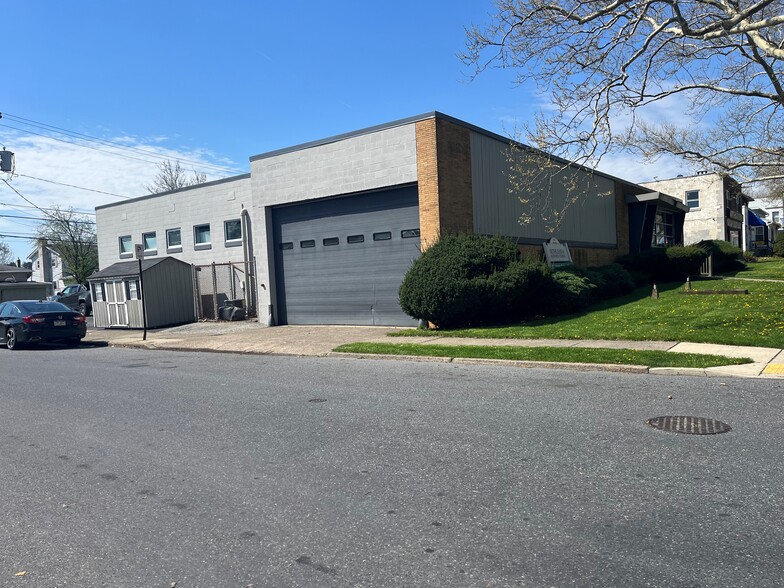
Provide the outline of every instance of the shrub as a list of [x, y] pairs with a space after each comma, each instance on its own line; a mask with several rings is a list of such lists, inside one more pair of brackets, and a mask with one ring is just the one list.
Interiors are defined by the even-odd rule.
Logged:
[[546, 297], [550, 287], [550, 271], [547, 265], [540, 261], [528, 259], [514, 262], [502, 271], [493, 273], [487, 280], [492, 300], [487, 317], [487, 321], [498, 323], [514, 322], [543, 313]]
[[552, 274], [551, 286], [547, 299], [547, 306], [549, 310], [544, 313], [553, 315], [573, 313], [587, 308], [590, 302], [592, 291], [596, 288], [586, 276], [582, 276], [570, 271], [557, 271]]
[[713, 269], [714, 273], [723, 273], [742, 269], [744, 265], [740, 258], [742, 254], [741, 249], [726, 241], [718, 240], [702, 240], [697, 245], [713, 255]]
[[784, 235], [774, 242], [773, 247], [773, 255], [780, 257], [784, 257]]
[[621, 296], [630, 292], [635, 288], [635, 283], [631, 274], [618, 263], [611, 264], [594, 268], [590, 268], [588, 271], [599, 275], [601, 279], [594, 281], [594, 278], [591, 279], [597, 287], [594, 296], [597, 300], [603, 300]]
[[[399, 299], [402, 310], [414, 318], [429, 321], [443, 328], [482, 324], [500, 319], [503, 314], [517, 308], [515, 301], [524, 298], [522, 294], [515, 291], [516, 287], [523, 287], [527, 277], [536, 273], [521, 270], [517, 245], [508, 239], [465, 234], [443, 236], [417, 259], [407, 273], [399, 290]], [[510, 264], [514, 266], [510, 271], [506, 271]], [[502, 297], [506, 300], [499, 302]]]
[[648, 249], [638, 253], [625, 255], [618, 258], [616, 262], [629, 272], [637, 285], [649, 284], [654, 281], [661, 280], [660, 276], [664, 275], [666, 266], [668, 263], [667, 255], [663, 248], [656, 247]]
[[676, 246], [668, 247], [665, 251], [669, 263], [666, 265], [664, 274], [656, 278], [665, 281], [685, 280], [688, 276], [699, 273], [700, 267], [703, 262], [707, 257], [708, 253], [703, 247], [693, 246]]

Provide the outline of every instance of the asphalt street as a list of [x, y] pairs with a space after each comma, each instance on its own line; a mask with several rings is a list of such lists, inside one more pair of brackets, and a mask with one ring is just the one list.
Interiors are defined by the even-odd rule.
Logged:
[[[0, 586], [244, 587], [251, 586], [780, 586], [784, 571], [784, 476], [782, 469], [782, 385], [772, 380], [674, 377], [413, 362], [169, 352], [105, 347], [45, 348], [0, 353], [0, 469], [2, 476]], [[732, 426], [730, 433], [705, 437], [653, 430], [645, 420], [666, 414], [716, 418]]]

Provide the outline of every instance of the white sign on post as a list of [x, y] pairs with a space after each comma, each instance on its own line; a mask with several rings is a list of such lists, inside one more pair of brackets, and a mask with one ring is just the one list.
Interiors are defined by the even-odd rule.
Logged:
[[142, 244], [136, 244], [135, 243], [134, 248], [135, 259], [142, 260], [144, 259], [144, 248]]
[[572, 258], [567, 244], [565, 243], [561, 244], [556, 238], [551, 238], [549, 242], [544, 242], [543, 245], [546, 261], [552, 267], [556, 265], [568, 264], [572, 264]]

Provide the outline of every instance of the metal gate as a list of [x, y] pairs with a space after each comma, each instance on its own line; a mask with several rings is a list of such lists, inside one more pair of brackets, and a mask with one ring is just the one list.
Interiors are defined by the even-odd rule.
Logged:
[[193, 266], [195, 305], [197, 312], [197, 320], [216, 320], [219, 316], [219, 308], [225, 306], [239, 306], [244, 308], [247, 317], [257, 317], [256, 279], [255, 260], [249, 262], [232, 262]]

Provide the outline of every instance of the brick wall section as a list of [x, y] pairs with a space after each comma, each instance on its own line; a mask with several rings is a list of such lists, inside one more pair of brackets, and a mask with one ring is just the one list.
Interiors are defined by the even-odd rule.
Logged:
[[424, 249], [434, 242], [441, 233], [473, 232], [473, 211], [471, 167], [470, 133], [468, 129], [444, 120], [434, 118], [416, 123], [417, 163], [417, 172], [419, 195], [421, 242]]

